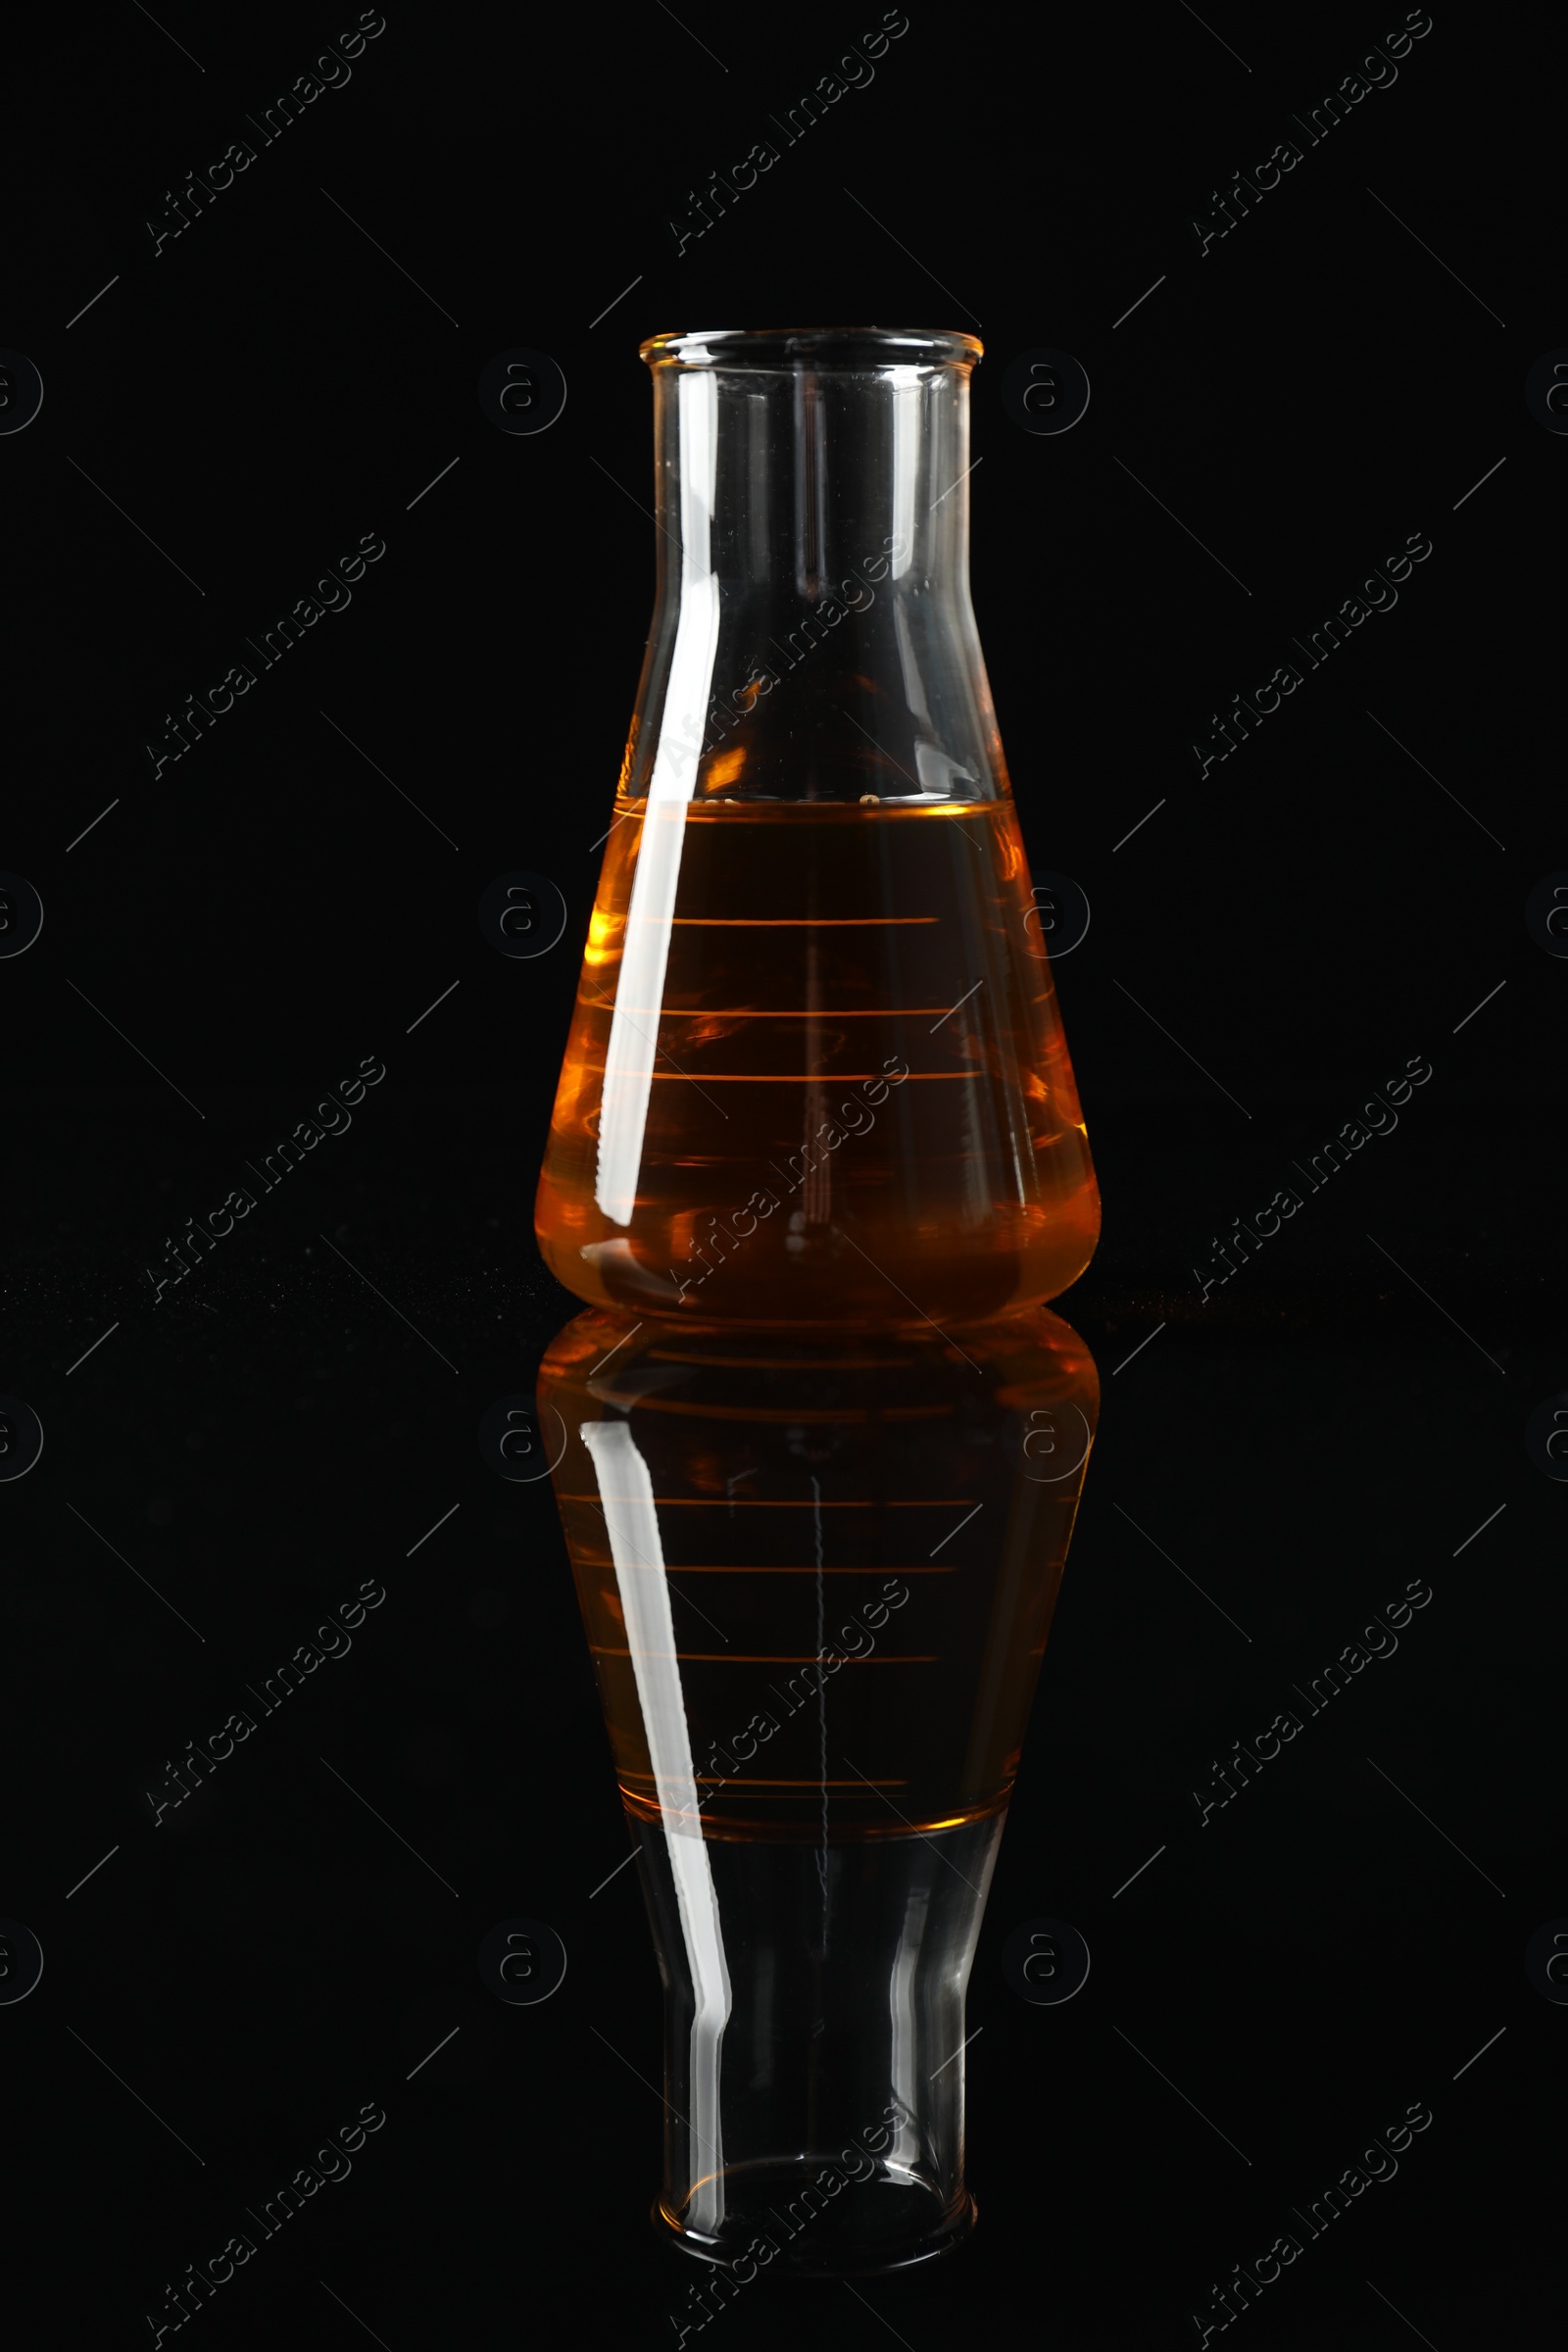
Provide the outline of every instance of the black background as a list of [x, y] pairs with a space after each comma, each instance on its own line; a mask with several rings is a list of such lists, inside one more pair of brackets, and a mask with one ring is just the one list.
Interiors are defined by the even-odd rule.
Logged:
[[[4, 1388], [43, 1418], [42, 1461], [0, 1494], [6, 1667], [3, 1912], [42, 1938], [43, 1982], [0, 2018], [7, 2085], [10, 2283], [30, 2342], [151, 2340], [142, 2314], [369, 2099], [387, 2127], [191, 2324], [212, 2341], [479, 2341], [609, 2331], [664, 2343], [690, 2272], [647, 2228], [659, 2162], [659, 1984], [630, 1874], [618, 1805], [552, 1500], [484, 1467], [473, 1432], [573, 1309], [534, 1252], [530, 1201], [653, 593], [648, 332], [867, 319], [975, 331], [973, 592], [1031, 858], [1082, 884], [1094, 921], [1057, 979], [1106, 1207], [1102, 1246], [1061, 1308], [1097, 1350], [1106, 1406], [970, 1992], [969, 2168], [982, 2218], [973, 2245], [930, 2274], [748, 2293], [706, 2339], [936, 2346], [966, 2324], [1091, 2347], [1197, 2342], [1190, 2314], [1414, 2100], [1433, 2128], [1237, 2325], [1257, 2345], [1525, 2342], [1546, 2311], [1564, 2018], [1526, 1984], [1525, 1938], [1559, 1912], [1562, 1493], [1526, 1456], [1524, 1421], [1565, 1379], [1559, 1225], [1562, 963], [1526, 935], [1526, 893], [1562, 865], [1557, 559], [1567, 447], [1527, 413], [1524, 374], [1564, 332], [1552, 159], [1563, 53], [1536, 18], [1443, 10], [1398, 70], [1205, 256], [1188, 226], [1404, 13], [930, 10], [710, 232], [675, 253], [689, 189], [735, 163], [880, 14], [736, 12], [514, 13], [393, 8], [342, 86], [267, 147], [247, 124], [355, 14], [52, 13], [12, 53], [4, 342], [42, 370], [42, 414], [0, 450], [7, 526], [8, 779], [0, 862], [42, 893], [44, 932], [1, 976], [8, 1108]], [[156, 1832], [144, 1790], [366, 1577], [387, 1592], [340, 1660]], [[1399, 1643], [1205, 1829], [1189, 1792], [1415, 1577], [1435, 1595]], [[388, 1066], [353, 1123], [160, 1305], [146, 1268], [367, 1055]], [[1200, 780], [1190, 741], [1417, 531], [1433, 555], [1249, 743]], [[1200, 1304], [1193, 1268], [1413, 1055], [1433, 1079], [1235, 1281]], [[144, 747], [367, 532], [387, 552], [302, 645], [157, 779]], [[553, 877], [570, 909], [562, 945], [537, 962], [504, 961], [477, 930], [483, 886], [516, 866]], [[543, 2008], [502, 2008], [475, 1973], [485, 1931], [522, 1913], [559, 1930], [570, 1968]], [[999, 1965], [1008, 1932], [1038, 1914], [1073, 1921], [1095, 1959], [1071, 2004], [1026, 2008]], [[480, 368], [514, 344], [553, 354], [570, 391], [547, 434], [507, 437], [479, 410]], [[1077, 355], [1094, 396], [1070, 434], [1026, 435], [999, 399], [1007, 363], [1042, 344]], [[258, 160], [155, 258], [145, 220], [240, 136]]]

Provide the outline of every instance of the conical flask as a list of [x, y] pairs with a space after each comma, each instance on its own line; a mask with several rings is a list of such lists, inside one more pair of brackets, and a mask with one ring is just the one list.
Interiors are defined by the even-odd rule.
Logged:
[[535, 1207], [539, 1246], [560, 1282], [591, 1302], [771, 1326], [975, 1321], [1057, 1296], [1083, 1271], [1099, 1238], [1100, 1200], [970, 604], [968, 381], [981, 345], [964, 334], [847, 329], [688, 333], [644, 344], [654, 382], [659, 588]]
[[1082, 1339], [1050, 1311], [1034, 1308], [947, 1339], [933, 1331], [771, 1332], [593, 1309], [579, 1314], [550, 1346], [536, 1394], [558, 1454], [555, 1485], [664, 1989], [664, 2155], [655, 2225], [683, 2249], [747, 2279], [760, 2267], [830, 2276], [922, 2262], [960, 2243], [974, 2221], [964, 2163], [964, 1995], [1098, 1417], [1098, 1375]]

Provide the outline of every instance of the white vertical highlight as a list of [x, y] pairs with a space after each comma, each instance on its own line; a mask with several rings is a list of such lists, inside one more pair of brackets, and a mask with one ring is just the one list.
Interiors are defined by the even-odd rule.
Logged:
[[931, 1889], [923, 1886], [910, 1894], [889, 1982], [891, 2088], [902, 2110], [894, 2129], [894, 2140], [885, 2160], [891, 2168], [913, 2171], [922, 2153], [919, 2135], [910, 2118], [926, 2111], [917, 2071], [922, 2052], [929, 2056], [929, 2034], [922, 2034], [913, 1991], [928, 1922]]
[[893, 533], [905, 552], [892, 558], [891, 578], [900, 580], [910, 568], [914, 557], [917, 473], [922, 441], [920, 413], [921, 381], [918, 369], [888, 369], [892, 415]]
[[594, 1466], [617, 1585], [694, 1992], [690, 2046], [691, 2171], [699, 2176], [686, 2216], [693, 2230], [715, 2232], [724, 2215], [719, 2051], [733, 2002], [711, 1868], [701, 1829], [683, 1835], [670, 1817], [676, 1813], [695, 1823], [699, 1802], [655, 1496], [649, 1470], [624, 1421], [585, 1423], [580, 1432]]
[[[641, 1162], [673, 910], [678, 887], [686, 809], [695, 788], [718, 641], [720, 585], [712, 567], [711, 532], [716, 491], [717, 387], [710, 369], [683, 373], [677, 387], [681, 489], [681, 582], [679, 615], [642, 835], [629, 903], [603, 1083], [596, 1183], [596, 1204], [611, 1222], [626, 1226], [632, 1219]], [[621, 1003], [650, 1009], [622, 1016]]]

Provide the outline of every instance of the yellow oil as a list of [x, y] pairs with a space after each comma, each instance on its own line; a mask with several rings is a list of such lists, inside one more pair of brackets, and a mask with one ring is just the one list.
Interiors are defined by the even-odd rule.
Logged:
[[1100, 1234], [1098, 1190], [1012, 803], [620, 803], [609, 842], [535, 1208], [539, 1245], [558, 1280], [588, 1301], [761, 1325], [914, 1326], [982, 1319], [1059, 1296], [1086, 1266]]
[[1038, 1308], [965, 1331], [956, 1345], [936, 1334], [775, 1335], [585, 1310], [557, 1337], [542, 1365], [537, 1396], [564, 1428], [554, 1482], [623, 1797], [632, 1815], [725, 1838], [861, 1839], [936, 1831], [1000, 1810], [1013, 1785], [1098, 1417], [1099, 1377], [1079, 1334]]

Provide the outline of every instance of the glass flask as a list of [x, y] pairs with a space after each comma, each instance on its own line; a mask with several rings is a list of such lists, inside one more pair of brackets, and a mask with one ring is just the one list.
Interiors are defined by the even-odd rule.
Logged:
[[1099, 1238], [1100, 1200], [970, 603], [968, 388], [982, 347], [968, 335], [879, 329], [687, 333], [644, 344], [654, 382], [658, 593], [536, 1202], [538, 1243], [558, 1280], [588, 1301], [766, 1326], [976, 1321], [1057, 1296], [1084, 1270]]
[[653, 2220], [670, 2240], [745, 2281], [759, 2266], [824, 2276], [897, 2268], [950, 2251], [973, 2226], [963, 2160], [966, 1984], [1098, 1417], [1097, 1370], [1080, 1337], [1038, 1307], [960, 1333], [771, 1331], [589, 1309], [553, 1342], [538, 1379], [537, 1403], [665, 1993], [664, 2175]]

